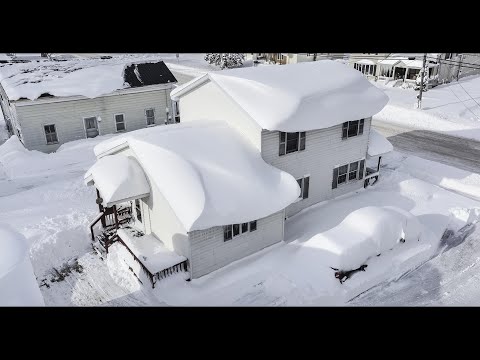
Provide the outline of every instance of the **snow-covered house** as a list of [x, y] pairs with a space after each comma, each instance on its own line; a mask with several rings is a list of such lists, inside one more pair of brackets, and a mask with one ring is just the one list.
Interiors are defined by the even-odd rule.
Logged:
[[96, 59], [78, 59], [67, 61], [50, 61], [0, 64], [0, 102], [9, 132], [18, 136], [26, 148], [46, 152], [52, 152], [65, 142], [107, 134], [130, 131], [150, 126], [174, 122], [178, 109], [172, 102], [169, 95], [177, 80], [163, 62], [156, 59], [150, 61], [146, 60], [118, 59], [113, 58], [108, 60]]
[[389, 151], [380, 135], [371, 137], [370, 118], [386, 105], [388, 98], [382, 91], [372, 85], [357, 71], [339, 62], [327, 60], [279, 67], [271, 66], [245, 68], [205, 74], [175, 89], [171, 94], [173, 100], [178, 101], [182, 109], [182, 123], [148, 132], [143, 129], [99, 144], [95, 149], [98, 161], [85, 175], [85, 182], [96, 187], [100, 214], [90, 225], [93, 239], [95, 223], [101, 221], [104, 227], [109, 215], [111, 224], [117, 229], [123, 221], [119, 213], [132, 212], [134, 220], [129, 226], [100, 239], [105, 245], [119, 239], [153, 280], [172, 267], [187, 267], [191, 278], [196, 278], [284, 239], [284, 220], [313, 204], [364, 188], [370, 178], [379, 176], [378, 168], [367, 172], [366, 159]]
[[289, 64], [294, 64], [304, 62], [309, 62], [328, 59], [340, 59], [344, 58], [344, 54], [338, 53], [333, 54], [319, 53], [246, 53], [245, 57], [248, 61], [249, 59], [256, 60], [265, 60], [266, 62], [284, 65]]

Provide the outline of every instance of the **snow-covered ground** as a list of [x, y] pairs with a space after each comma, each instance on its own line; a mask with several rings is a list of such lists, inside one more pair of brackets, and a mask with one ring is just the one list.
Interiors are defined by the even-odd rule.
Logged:
[[[470, 210], [480, 206], [480, 176], [413, 157], [406, 157], [398, 153], [387, 156], [380, 181], [372, 188], [315, 206], [288, 220], [286, 226], [286, 242], [273, 246], [197, 280], [186, 282], [180, 274], [161, 281], [153, 291], [148, 284], [144, 286], [123, 266], [117, 255], [125, 249], [118, 245], [112, 246], [108, 261], [103, 261], [92, 252], [87, 226], [97, 213], [94, 189], [83, 184], [83, 174], [94, 162], [93, 147], [106, 136], [64, 144], [56, 153], [48, 155], [23, 149], [16, 138], [12, 138], [0, 147], [0, 221], [9, 224], [26, 237], [30, 244], [30, 255], [36, 276], [47, 305], [180, 305], [299, 305], [344, 304], [351, 298], [384, 280], [396, 277], [432, 257], [441, 246], [440, 240], [447, 225], [455, 231], [466, 224]], [[334, 271], [319, 260], [317, 250], [305, 251], [315, 237], [339, 225], [351, 211], [368, 206], [395, 206], [412, 213], [433, 235], [418, 241], [407, 241], [369, 260], [367, 271], [356, 274], [342, 285], [334, 277]]]
[[375, 125], [375, 120], [394, 124], [414, 129], [427, 130], [444, 133], [455, 136], [480, 140], [480, 75], [474, 75], [446, 84], [437, 86], [423, 93], [422, 110], [416, 109], [418, 91], [396, 87], [385, 86], [380, 82], [371, 82], [385, 91], [390, 100], [387, 106], [373, 118]]

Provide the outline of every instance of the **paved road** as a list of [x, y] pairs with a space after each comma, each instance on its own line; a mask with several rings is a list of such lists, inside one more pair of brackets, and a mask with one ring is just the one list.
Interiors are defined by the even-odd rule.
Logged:
[[480, 173], [480, 142], [456, 137], [425, 130], [414, 130], [385, 122], [374, 120], [373, 125], [377, 130], [387, 137], [394, 147], [398, 151], [459, 168], [471, 172]]
[[480, 223], [475, 225], [468, 226], [456, 234], [452, 234], [443, 241], [441, 249], [444, 252], [415, 269], [405, 274], [398, 280], [382, 283], [353, 299], [349, 304], [353, 306], [480, 306]]

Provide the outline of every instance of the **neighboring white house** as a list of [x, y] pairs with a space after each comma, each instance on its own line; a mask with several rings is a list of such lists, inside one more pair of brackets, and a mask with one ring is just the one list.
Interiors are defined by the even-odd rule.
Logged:
[[162, 61], [153, 60], [112, 59], [108, 60], [96, 59], [78, 59], [66, 61], [50, 61], [0, 64], [0, 103], [9, 133], [17, 135], [26, 148], [46, 152], [52, 152], [65, 142], [112, 133], [130, 131], [150, 126], [179, 122], [179, 109], [171, 100], [169, 95], [177, 80]]
[[338, 62], [326, 60], [285, 66], [263, 66], [213, 72], [197, 78], [172, 91], [171, 96], [182, 107], [182, 123], [152, 131], [140, 130], [99, 144], [95, 149], [98, 161], [85, 175], [86, 184], [96, 186], [99, 215], [91, 225], [93, 239], [95, 222], [102, 221], [103, 226], [121, 227], [124, 213], [133, 213], [134, 220], [126, 227], [97, 238], [106, 251], [112, 241], [118, 240], [126, 246], [153, 282], [172, 268], [187, 267], [191, 279], [199, 277], [284, 239], [284, 220], [313, 204], [361, 189], [379, 175], [379, 168], [367, 169], [366, 160], [389, 151], [388, 142], [380, 134], [370, 137], [370, 118], [387, 104], [388, 97], [356, 71]]
[[329, 59], [342, 59], [345, 57], [344, 54], [336, 53], [245, 53], [246, 60], [263, 60], [270, 63], [281, 64], [281, 65], [315, 61]]

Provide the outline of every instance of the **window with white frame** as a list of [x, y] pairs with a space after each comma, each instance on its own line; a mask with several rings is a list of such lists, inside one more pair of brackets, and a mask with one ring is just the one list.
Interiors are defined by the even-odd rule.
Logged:
[[364, 128], [364, 119], [360, 119], [360, 120], [351, 121], [343, 123], [342, 130], [342, 139], [346, 139], [352, 137], [363, 134]]
[[253, 221], [239, 224], [235, 224], [227, 225], [223, 227], [224, 231], [224, 241], [228, 241], [233, 239], [234, 238], [246, 233], [256, 231], [257, 227], [257, 221], [255, 220]]
[[145, 114], [147, 123], [147, 127], [149, 125], [154, 125], [155, 123], [155, 112], [153, 108], [150, 108], [145, 110]]
[[279, 157], [293, 152], [305, 150], [306, 144], [306, 132], [297, 132], [291, 133], [283, 132], [279, 132]]
[[354, 181], [363, 179], [365, 163], [365, 159], [363, 159], [358, 161], [352, 162], [348, 164], [342, 165], [334, 168], [333, 173], [332, 189], [338, 188], [338, 185], [345, 184]]
[[46, 143], [49, 144], [57, 144], [58, 142], [58, 138], [57, 136], [55, 124], [50, 124], [48, 125], [44, 125], [44, 129], [46, 138]]
[[297, 178], [297, 182], [299, 186], [301, 191], [300, 192], [299, 199], [304, 199], [308, 198], [309, 192], [309, 176], [305, 176], [305, 177], [298, 179]]
[[114, 117], [115, 119], [116, 131], [124, 131], [126, 130], [125, 123], [125, 119], [124, 114], [115, 114]]
[[282, 60], [283, 59], [283, 55], [281, 53], [277, 53], [277, 60]]

